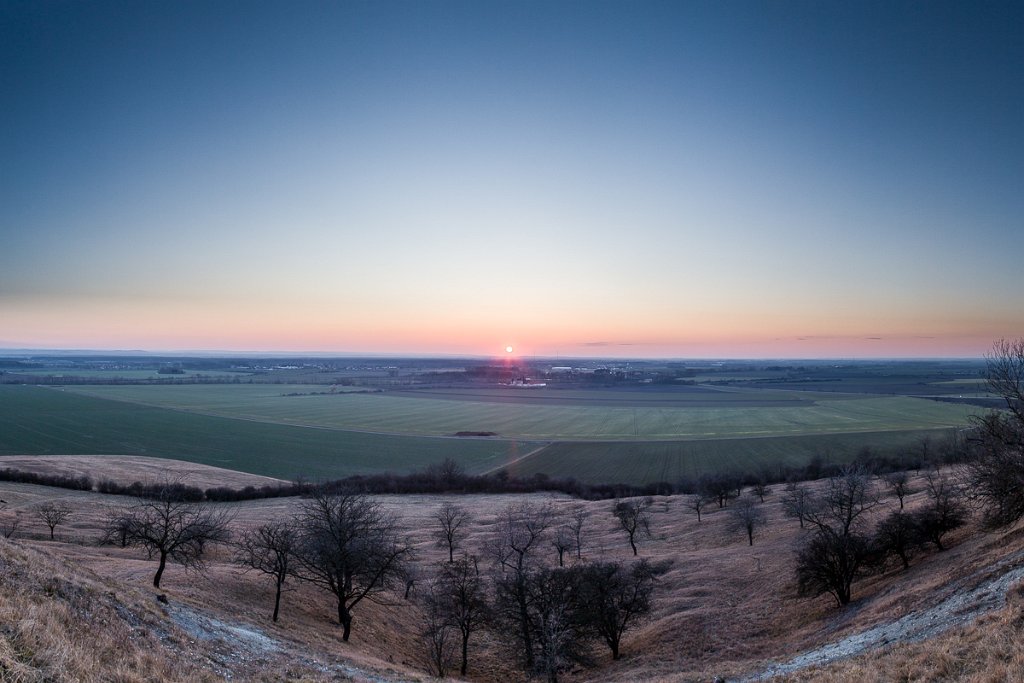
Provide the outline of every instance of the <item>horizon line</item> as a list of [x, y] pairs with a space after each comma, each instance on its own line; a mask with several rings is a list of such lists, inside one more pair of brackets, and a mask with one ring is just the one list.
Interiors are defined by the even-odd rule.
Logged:
[[985, 361], [985, 355], [970, 356], [918, 355], [812, 356], [670, 356], [618, 356], [553, 354], [508, 355], [499, 353], [485, 354], [432, 353], [416, 352], [320, 351], [254, 350], [194, 349], [116, 349], [90, 348], [0, 347], [0, 357], [13, 355], [66, 356], [82, 355], [133, 356], [177, 356], [182, 357], [305, 358], [416, 359], [483, 359], [510, 358], [516, 360], [567, 360], [572, 359], [589, 360], [646, 361], [699, 361], [703, 362], [720, 361], [896, 361]]

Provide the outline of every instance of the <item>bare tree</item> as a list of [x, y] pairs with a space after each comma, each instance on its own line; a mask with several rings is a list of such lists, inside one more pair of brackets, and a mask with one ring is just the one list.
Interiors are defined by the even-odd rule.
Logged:
[[932, 444], [932, 439], [927, 435], [923, 435], [918, 441], [918, 449], [921, 455], [921, 463], [927, 464], [931, 461], [933, 453]]
[[297, 533], [293, 525], [285, 521], [275, 521], [263, 524], [257, 527], [244, 530], [236, 546], [235, 561], [244, 567], [246, 571], [254, 570], [272, 578], [275, 583], [275, 597], [272, 621], [278, 621], [281, 596], [284, 585], [293, 571], [292, 561], [297, 539]]
[[589, 513], [585, 507], [581, 505], [575, 505], [570, 514], [569, 528], [574, 538], [577, 560], [582, 560], [582, 531], [589, 518]]
[[343, 641], [349, 641], [353, 610], [363, 599], [386, 604], [384, 593], [402, 581], [404, 565], [412, 558], [412, 548], [400, 535], [396, 518], [366, 496], [348, 490], [334, 495], [319, 491], [301, 505], [296, 522], [299, 536], [295, 551], [297, 577], [327, 590], [336, 597], [338, 622], [343, 628]]
[[36, 506], [35, 511], [40, 520], [49, 528], [50, 534], [50, 539], [54, 541], [54, 531], [57, 526], [64, 523], [72, 514], [72, 509], [66, 502], [55, 502], [49, 501]]
[[650, 496], [642, 499], [638, 498], [617, 501], [613, 508], [613, 513], [622, 528], [627, 534], [634, 556], [638, 555], [636, 544], [637, 536], [642, 535], [651, 536], [650, 525], [650, 509], [653, 504], [653, 500]]
[[537, 645], [537, 670], [545, 675], [549, 683], [557, 683], [559, 673], [573, 663], [585, 661], [585, 645], [589, 635], [584, 623], [578, 618], [580, 601], [579, 565], [572, 568], [544, 569], [531, 574], [527, 583], [527, 591], [529, 598], [529, 614]]
[[117, 545], [123, 549], [129, 546], [129, 534], [132, 522], [132, 517], [125, 508], [113, 507], [107, 510], [104, 515], [101, 530], [100, 544]]
[[854, 465], [845, 467], [839, 475], [829, 479], [826, 490], [822, 496], [805, 515], [805, 519], [817, 527], [833, 529], [844, 536], [860, 528], [864, 521], [864, 515], [880, 503], [872, 490], [870, 474], [863, 468]]
[[764, 503], [765, 496], [770, 494], [772, 490], [765, 480], [762, 479], [754, 484], [751, 489], [752, 494], [758, 496], [761, 503]]
[[703, 475], [698, 482], [698, 492], [709, 498], [717, 501], [719, 508], [726, 507], [730, 499], [738, 495], [737, 490], [743, 488], [740, 479], [737, 475], [722, 473], [712, 475]]
[[885, 475], [881, 478], [899, 500], [899, 508], [904, 510], [904, 498], [914, 492], [910, 486], [909, 474], [905, 471], [897, 471]]
[[415, 562], [411, 561], [404, 564], [401, 573], [401, 582], [404, 586], [403, 600], [408, 600], [413, 589], [421, 579], [423, 571], [420, 565]]
[[748, 537], [749, 545], [752, 546], [755, 531], [767, 523], [767, 518], [763, 508], [758, 505], [750, 495], [738, 499], [734, 505], [728, 510], [730, 517], [730, 529], [735, 530], [744, 530]]
[[851, 587], [854, 580], [863, 574], [872, 550], [868, 539], [860, 534], [838, 535], [830, 531], [819, 529], [798, 552], [797, 563], [798, 591], [803, 595], [815, 596], [827, 593], [832, 594], [840, 607], [849, 603], [851, 599]]
[[124, 509], [121, 515], [113, 515], [108, 521], [117, 521], [118, 527], [112, 532], [119, 535], [124, 528], [127, 545], [143, 547], [150, 558], [157, 556], [159, 564], [152, 583], [157, 589], [169, 558], [187, 569], [203, 570], [204, 566], [203, 555], [206, 543], [224, 543], [230, 538], [229, 527], [231, 517], [226, 509], [215, 509], [203, 504], [188, 503], [181, 500], [175, 495], [173, 488], [168, 487], [159, 492], [154, 499], [138, 499]]
[[551, 507], [522, 502], [510, 504], [502, 510], [495, 525], [495, 537], [492, 544], [492, 551], [500, 574], [495, 581], [495, 606], [499, 616], [515, 626], [522, 645], [526, 669], [532, 671], [536, 663], [534, 648], [535, 635], [530, 613], [530, 595], [528, 589], [529, 580], [536, 563], [535, 555], [551, 523], [552, 513]]
[[696, 493], [687, 497], [686, 502], [686, 507], [696, 512], [699, 524], [701, 521], [702, 510], [715, 501], [700, 493]]
[[981, 501], [986, 526], [997, 527], [1011, 523], [1024, 516], [1024, 338], [1011, 341], [1001, 340], [994, 344], [992, 352], [987, 355], [987, 385], [989, 392], [1004, 399], [1005, 407], [1002, 411], [993, 411], [976, 419], [974, 441], [967, 464], [967, 472], [972, 494]]
[[468, 650], [471, 636], [484, 625], [490, 613], [490, 608], [486, 598], [486, 586], [473, 558], [464, 555], [441, 567], [438, 576], [432, 584], [428, 599], [444, 618], [445, 621], [456, 629], [461, 637], [461, 656], [460, 675], [465, 676], [468, 669]]
[[435, 478], [442, 487], [446, 490], [453, 490], [461, 486], [465, 479], [465, 468], [459, 463], [452, 458], [448, 457], [436, 464], [430, 465], [427, 469], [427, 474]]
[[556, 531], [554, 537], [551, 542], [558, 555], [558, 562], [560, 567], [564, 567], [564, 554], [573, 547], [574, 541], [573, 535], [569, 526], [561, 526]]
[[457, 635], [455, 627], [450, 620], [445, 598], [435, 594], [435, 589], [432, 585], [424, 602], [422, 613], [422, 627], [419, 634], [431, 673], [440, 678], [445, 678], [456, 661]]
[[611, 562], [595, 563], [583, 567], [580, 582], [580, 593], [579, 608], [582, 614], [582, 621], [600, 637], [611, 650], [613, 660], [619, 660], [621, 640], [626, 632], [640, 623], [651, 611], [655, 579], [668, 570], [668, 563], [651, 563], [642, 558], [630, 567]]
[[987, 367], [986, 377], [988, 391], [1003, 399], [1006, 409], [1018, 424], [1024, 424], [1024, 337], [1012, 341], [1002, 340], [995, 343], [991, 352], [986, 355]]
[[796, 571], [800, 593], [806, 595], [832, 594], [840, 606], [849, 604], [852, 582], [865, 573], [873, 551], [871, 540], [863, 531], [867, 512], [879, 504], [872, 493], [869, 476], [866, 471], [855, 466], [845, 467], [841, 474], [830, 479], [825, 493], [805, 516], [817, 531], [798, 551]]
[[929, 497], [929, 503], [914, 513], [913, 518], [919, 534], [921, 538], [933, 543], [939, 551], [945, 550], [941, 540], [947, 533], [964, 525], [968, 517], [968, 511], [964, 501], [964, 494], [961, 487], [947, 476], [937, 472], [928, 472], [926, 490]]
[[0, 518], [0, 535], [3, 535], [7, 539], [11, 539], [17, 531], [22, 519], [20, 513], [16, 511], [12, 514], [6, 514]]
[[875, 530], [874, 543], [879, 554], [879, 565], [884, 566], [888, 557], [895, 556], [900, 560], [904, 569], [909, 569], [910, 561], [920, 546], [920, 538], [917, 526], [912, 516], [902, 511], [894, 511], [878, 523]]
[[805, 521], [808, 515], [812, 511], [814, 504], [814, 498], [809, 488], [803, 484], [791, 483], [786, 486], [785, 492], [781, 500], [783, 510], [786, 515], [798, 519], [801, 528], [805, 528]]
[[449, 555], [449, 562], [454, 560], [454, 551], [459, 548], [466, 535], [468, 523], [472, 520], [470, 514], [461, 506], [445, 501], [434, 516], [438, 526], [435, 532], [435, 544], [441, 548], [447, 548]]

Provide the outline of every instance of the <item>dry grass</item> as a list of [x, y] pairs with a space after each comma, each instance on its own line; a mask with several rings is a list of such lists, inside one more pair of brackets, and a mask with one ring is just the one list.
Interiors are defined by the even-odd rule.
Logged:
[[[726, 513], [713, 509], [700, 525], [681, 497], [655, 497], [651, 538], [640, 542], [641, 556], [672, 560], [672, 568], [660, 581], [655, 612], [643, 626], [625, 637], [622, 660], [612, 663], [606, 649], [595, 648], [596, 666], [567, 674], [566, 681], [706, 681], [718, 676], [730, 678], [759, 670], [768, 660], [780, 660], [933, 604], [958, 580], [1024, 546], [1024, 527], [997, 535], [977, 533], [973, 527], [953, 534], [950, 550], [918, 558], [908, 572], [893, 572], [855, 583], [854, 604], [840, 611], [830, 598], [802, 599], [795, 597], [792, 555], [804, 534], [795, 521], [782, 516], [780, 487], [765, 502], [769, 523], [749, 548], [744, 533], [727, 531]], [[270, 623], [271, 585], [230, 565], [226, 549], [212, 551], [209, 572], [191, 575], [172, 565], [164, 576], [164, 589], [173, 603], [224, 622], [259, 631], [275, 644], [277, 654], [264, 656], [260, 669], [268, 679], [313, 679], [322, 674], [406, 680], [427, 678], [414, 633], [416, 609], [398, 597], [390, 607], [363, 603], [355, 610], [351, 642], [342, 643], [331, 597], [303, 584], [284, 596], [280, 623]], [[801, 675], [797, 680], [1013, 680], [1003, 675], [1023, 663], [1012, 642], [1019, 633], [1024, 599], [1018, 595], [1009, 609], [925, 643], [895, 647], [883, 656], [861, 657]], [[67, 528], [58, 527], [58, 543], [40, 540], [46, 529], [34, 521], [25, 527], [34, 540], [22, 541], [104, 578], [91, 578], [133, 593], [146, 606], [153, 601], [148, 587], [155, 567], [135, 550], [92, 546], [105, 505], [121, 499], [93, 494], [72, 494], [77, 512]], [[612, 502], [579, 502], [563, 496], [531, 495], [532, 500], [551, 504], [564, 520], [573, 506], [584, 505], [592, 514], [585, 532], [584, 558], [631, 560], [629, 547], [611, 512]], [[400, 514], [424, 566], [444, 558], [431, 541], [432, 514], [445, 498], [434, 496], [384, 496], [380, 500]], [[522, 680], [513, 658], [497, 636], [489, 635], [474, 643], [469, 678], [482, 681]], [[482, 495], [453, 498], [475, 516], [466, 549], [480, 553], [490, 538], [490, 525], [512, 496]], [[290, 514], [297, 501], [289, 498], [232, 503], [236, 526], [252, 524]], [[0, 496], [13, 505], [27, 506], [51, 497], [67, 497], [69, 492], [25, 485], [1, 484]], [[209, 661], [246, 652], [228, 642]], [[169, 669], [154, 680], [183, 680], [180, 673]], [[33, 648], [32, 652], [61, 651], [57, 643]], [[955, 667], [963, 658], [979, 664], [971, 670]], [[917, 493], [907, 501], [910, 507], [922, 504], [924, 493]], [[547, 561], [556, 562], [555, 548], [544, 546]], [[4, 661], [21, 662], [3, 650]], [[147, 607], [158, 619], [163, 612]]]
[[0, 679], [13, 682], [58, 681], [99, 682], [103, 681], [132, 682], [172, 680], [215, 680], [219, 678], [190, 658], [178, 656], [188, 645], [182, 634], [136, 591], [59, 562], [47, 555], [0, 539]]
[[257, 487], [282, 483], [277, 479], [189, 462], [139, 456], [107, 455], [84, 456], [80, 455], [55, 456], [13, 455], [0, 457], [0, 468], [9, 468], [44, 474], [57, 472], [71, 476], [89, 476], [95, 481], [108, 480], [127, 485], [133, 482], [180, 481], [203, 489], [218, 486], [241, 488], [247, 486]]
[[1024, 679], [1024, 651], [1021, 647], [1021, 640], [1024, 635], [1024, 586], [1018, 586], [1010, 593], [1007, 607], [982, 617], [966, 627], [956, 628], [935, 638], [923, 642], [897, 645], [883, 652], [864, 655], [827, 667], [810, 669], [785, 679], [793, 681], [845, 682], [850, 680], [889, 682], [930, 681], [962, 681], [972, 683], [1014, 683]]

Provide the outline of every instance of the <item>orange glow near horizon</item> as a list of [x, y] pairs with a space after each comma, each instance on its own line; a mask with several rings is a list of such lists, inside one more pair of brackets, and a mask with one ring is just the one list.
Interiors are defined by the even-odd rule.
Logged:
[[285, 301], [266, 301], [259, 305], [246, 301], [140, 300], [84, 300], [70, 303], [54, 299], [21, 306], [0, 300], [0, 347], [217, 351], [491, 356], [497, 348], [504, 358], [559, 357], [683, 358], [978, 357], [988, 351], [996, 339], [1024, 336], [1024, 330], [1000, 322], [1000, 311], [958, 320], [918, 312], [915, 316], [847, 314], [815, 315], [810, 311], [772, 314], [734, 307], [717, 310], [668, 312], [638, 305], [618, 315], [595, 316], [590, 312], [554, 315], [542, 307], [541, 312], [488, 310], [486, 315], [473, 315], [464, 308], [435, 313], [427, 306], [409, 312], [396, 304], [374, 309], [367, 305], [331, 305], [323, 299], [291, 304]]

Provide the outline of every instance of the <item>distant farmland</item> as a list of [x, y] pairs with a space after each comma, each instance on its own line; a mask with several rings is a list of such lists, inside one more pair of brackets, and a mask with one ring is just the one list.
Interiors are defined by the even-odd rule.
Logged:
[[[670, 481], [722, 469], [755, 471], [774, 464], [803, 464], [816, 455], [835, 461], [847, 460], [866, 445], [887, 452], [914, 447], [926, 436], [941, 438], [979, 409], [913, 397], [722, 387], [542, 390], [502, 388], [327, 394], [325, 385], [243, 385], [87, 386], [56, 388], [0, 385], [0, 454], [139, 454], [178, 458], [270, 476], [338, 477], [350, 474], [387, 471], [407, 472], [451, 456], [475, 473], [507, 468], [516, 475], [544, 474], [593, 482], [628, 482]], [[498, 436], [484, 439], [453, 437], [457, 432], [494, 433]]]
[[675, 441], [556, 442], [506, 467], [511, 474], [524, 478], [541, 472], [553, 478], [570, 477], [589, 483], [615, 483], [641, 484], [660, 481], [675, 482], [684, 477], [691, 478], [722, 471], [754, 473], [777, 466], [803, 466], [816, 456], [829, 463], [850, 462], [865, 445], [889, 456], [902, 450], [920, 453], [920, 443], [923, 438], [941, 439], [953, 431], [949, 429], [809, 435], [802, 436]]
[[942, 429], [963, 425], [976, 408], [912, 397], [717, 388], [680, 392], [592, 391], [549, 391], [508, 389], [323, 395], [287, 395], [323, 391], [323, 387], [276, 385], [95, 386], [70, 388], [66, 391], [179, 410], [258, 421], [417, 436], [446, 436], [462, 431], [493, 432], [507, 438], [535, 441], [564, 440], [649, 440], [710, 439]]
[[408, 472], [451, 456], [473, 473], [496, 467], [538, 446], [510, 440], [418, 438], [301, 427], [194, 414], [80, 395], [58, 389], [0, 384], [0, 455], [43, 454], [145, 455], [178, 459], [281, 478], [334, 478], [355, 474], [387, 471]]

